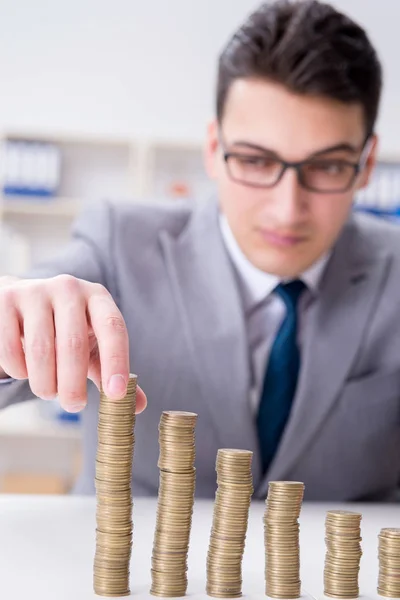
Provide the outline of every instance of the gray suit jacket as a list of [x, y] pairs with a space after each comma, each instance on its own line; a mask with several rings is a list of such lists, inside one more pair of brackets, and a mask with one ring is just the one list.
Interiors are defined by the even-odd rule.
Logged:
[[[306, 482], [306, 499], [338, 501], [390, 498], [400, 481], [400, 228], [365, 216], [352, 216], [336, 245], [321, 284], [321, 293], [309, 309], [299, 384], [290, 417], [279, 448], [266, 476], [262, 478], [254, 418], [248, 402], [249, 362], [244, 319], [237, 282], [220, 235], [217, 204], [213, 201], [199, 204], [179, 203], [147, 206], [106, 203], [86, 211], [76, 223], [72, 241], [62, 255], [34, 271], [33, 277], [46, 277], [65, 272], [107, 286], [124, 315], [130, 333], [131, 365], [148, 397], [148, 409], [137, 419], [134, 470], [135, 494], [157, 494], [158, 424], [163, 409], [183, 409], [197, 412], [197, 495], [214, 496], [216, 485], [215, 460], [218, 447], [248, 448], [254, 452], [253, 469], [256, 497], [265, 496], [269, 479], [292, 479]], [[93, 494], [97, 430], [98, 393], [91, 383], [89, 404], [83, 413], [84, 445], [84, 466], [76, 491]], [[32, 397], [27, 382], [14, 382], [0, 387], [0, 407]]]

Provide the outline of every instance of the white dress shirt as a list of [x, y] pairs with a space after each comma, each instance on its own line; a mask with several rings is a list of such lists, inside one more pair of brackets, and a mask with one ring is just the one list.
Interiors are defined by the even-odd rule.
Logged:
[[[227, 251], [235, 269], [243, 299], [249, 348], [249, 355], [251, 379], [251, 388], [249, 392], [249, 399], [253, 413], [257, 414], [268, 357], [279, 328], [286, 314], [286, 307], [281, 297], [272, 291], [283, 281], [279, 277], [267, 273], [254, 266], [246, 257], [237, 242], [224, 214], [220, 214], [220, 226], [222, 235]], [[300, 301], [298, 341], [300, 349], [306, 323], [307, 309], [318, 294], [318, 287], [330, 256], [329, 252], [323, 256], [299, 277], [307, 287], [307, 291], [302, 296]]]

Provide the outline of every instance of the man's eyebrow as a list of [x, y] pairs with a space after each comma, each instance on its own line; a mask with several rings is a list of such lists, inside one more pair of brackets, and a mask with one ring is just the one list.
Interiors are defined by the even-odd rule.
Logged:
[[273, 150], [263, 146], [261, 146], [250, 142], [238, 140], [231, 143], [232, 147], [241, 146], [239, 147], [244, 147], [248, 149], [255, 150], [266, 153], [271, 153], [275, 155], [277, 155], [276, 151]]
[[[354, 154], [358, 154], [360, 152], [360, 148], [353, 145], [347, 142], [344, 142], [328, 147], [322, 149], [315, 152], [311, 154], [308, 158], [313, 158], [322, 155], [339, 151], [346, 152]], [[249, 142], [240, 140], [232, 142], [232, 147], [240, 146], [249, 149], [271, 154], [278, 156], [278, 154], [275, 150]]]
[[354, 154], [358, 154], [362, 148], [351, 145], [353, 144], [347, 143], [349, 142], [344, 142], [339, 144], [320, 150], [312, 154], [311, 157], [320, 156], [318, 155], [324, 154], [342, 151]]

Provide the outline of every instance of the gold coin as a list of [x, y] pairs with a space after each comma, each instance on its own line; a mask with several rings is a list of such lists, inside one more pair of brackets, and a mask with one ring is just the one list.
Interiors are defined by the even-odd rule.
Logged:
[[362, 518], [360, 513], [344, 510], [332, 510], [327, 512], [325, 522], [326, 538], [325, 536], [326, 550], [324, 573], [324, 595], [334, 598], [353, 598], [358, 596], [358, 581], [360, 566], [360, 559], [362, 555], [361, 543], [362, 539], [360, 526]]
[[264, 516], [265, 570], [265, 590], [267, 595], [274, 598], [298, 598], [301, 593], [300, 568], [299, 518], [304, 494], [304, 486], [303, 482], [279, 481], [271, 481], [269, 485]]
[[194, 467], [195, 455], [195, 427], [197, 419], [197, 414], [180, 411], [164, 411], [161, 416], [159, 426], [159, 440], [160, 450], [158, 465], [160, 472], [157, 511], [156, 526], [154, 533], [151, 574], [152, 582], [150, 593], [156, 596], [172, 597], [185, 595], [187, 587], [187, 559], [194, 501], [196, 471]]
[[400, 597], [400, 528], [382, 528], [378, 536], [379, 544], [378, 550], [379, 564], [378, 586], [377, 590], [380, 595], [393, 598]]
[[110, 401], [101, 390], [99, 412], [95, 483], [97, 504], [96, 511], [96, 550], [93, 567], [93, 586], [97, 594], [110, 597], [129, 594], [129, 565], [131, 556], [133, 523], [132, 518], [132, 501], [131, 478], [134, 442], [136, 375], [130, 375], [126, 397], [118, 401]]
[[237, 597], [241, 596], [242, 577], [241, 568], [247, 528], [249, 508], [253, 491], [251, 467], [252, 459], [252, 452], [246, 450], [226, 449], [220, 449], [217, 454], [216, 462], [217, 484], [212, 525], [207, 560], [207, 579], [206, 590], [208, 595], [216, 597]]

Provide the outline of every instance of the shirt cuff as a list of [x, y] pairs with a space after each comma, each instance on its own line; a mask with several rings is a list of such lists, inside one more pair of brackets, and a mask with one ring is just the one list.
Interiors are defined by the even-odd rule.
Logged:
[[13, 381], [14, 381], [14, 379], [10, 377], [6, 378], [1, 378], [0, 381], [0, 385], [2, 384], [9, 383]]

